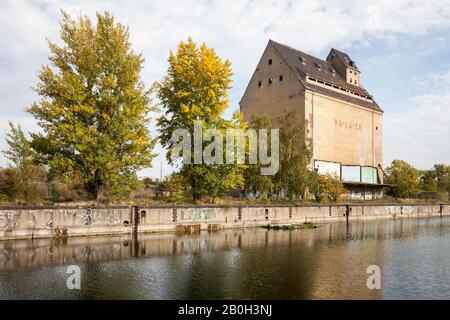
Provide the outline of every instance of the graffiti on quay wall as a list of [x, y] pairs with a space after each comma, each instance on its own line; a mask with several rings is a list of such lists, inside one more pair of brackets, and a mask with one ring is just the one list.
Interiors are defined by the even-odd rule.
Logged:
[[121, 219], [121, 215], [119, 210], [111, 209], [98, 209], [94, 211], [94, 220], [98, 223], [100, 223], [108, 225], [117, 225], [122, 223]]
[[85, 210], [85, 218], [84, 216], [85, 221], [85, 225], [91, 225], [92, 223], [92, 209], [89, 208]]
[[69, 215], [73, 216], [74, 224], [79, 225], [83, 225], [87, 226], [94, 225], [118, 225], [122, 223], [121, 214], [121, 210], [111, 209], [103, 209], [85, 208], [87, 209], [69, 210], [64, 210], [64, 216], [66, 217]]
[[181, 220], [206, 220], [216, 218], [216, 213], [214, 209], [212, 208], [200, 208], [196, 209], [181, 209]]
[[0, 213], [0, 228], [6, 231], [11, 231], [15, 228], [17, 224], [16, 220], [17, 212], [15, 212], [11, 210], [1, 210]]
[[348, 195], [348, 199], [351, 200], [370, 200], [381, 199], [382, 197], [382, 192], [376, 192], [370, 191], [364, 192], [356, 191], [352, 190]]

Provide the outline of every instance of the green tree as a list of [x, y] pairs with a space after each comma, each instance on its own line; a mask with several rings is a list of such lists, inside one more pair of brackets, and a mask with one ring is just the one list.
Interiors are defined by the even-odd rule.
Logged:
[[420, 173], [420, 189], [424, 191], [429, 191], [436, 192], [437, 190], [437, 176], [435, 171], [433, 170], [421, 170]]
[[21, 184], [20, 177], [17, 169], [13, 168], [3, 168], [5, 169], [0, 168], [0, 201], [6, 201], [4, 200], [12, 201], [16, 200], [20, 198], [22, 189]]
[[450, 195], [450, 166], [447, 166], [443, 164], [435, 164], [433, 168], [434, 173], [435, 171], [437, 187], [437, 191], [442, 192], [448, 192]]
[[150, 166], [153, 157], [152, 150], [154, 143], [149, 133], [150, 91], [146, 89], [139, 76], [144, 62], [142, 55], [133, 52], [129, 39], [128, 27], [116, 22], [109, 13], [97, 14], [97, 23], [95, 27], [89, 18], [81, 16], [77, 19], [72, 19], [68, 14], [63, 12], [60, 35], [62, 46], [49, 41], [49, 47], [51, 52], [50, 65], [43, 66], [39, 74], [39, 81], [35, 89], [41, 98], [39, 102], [32, 105], [28, 110], [37, 120], [43, 131], [32, 135], [32, 146], [39, 154], [39, 160], [49, 166], [53, 173], [76, 176], [82, 181], [86, 190], [95, 199], [106, 189], [117, 195], [125, 194], [140, 185], [135, 172], [139, 169]]
[[5, 184], [8, 185], [6, 193], [11, 201], [21, 199], [27, 202], [33, 202], [41, 200], [45, 196], [42, 191], [42, 187], [45, 183], [45, 169], [34, 164], [35, 154], [30, 145], [30, 143], [26, 138], [24, 133], [19, 124], [16, 128], [12, 122], [9, 122], [10, 130], [6, 136], [6, 142], [8, 146], [7, 150], [3, 151], [6, 157], [11, 163], [12, 167], [5, 171], [6, 179]]
[[[158, 97], [164, 109], [164, 113], [158, 120], [161, 144], [168, 149], [167, 157], [169, 162], [173, 165], [172, 154], [175, 144], [172, 140], [172, 135], [176, 129], [187, 129], [192, 140], [194, 135], [194, 120], [200, 121], [202, 132], [211, 129], [216, 129], [223, 133], [224, 138], [226, 129], [243, 129], [245, 126], [239, 114], [235, 113], [230, 121], [222, 118], [223, 113], [229, 106], [228, 91], [231, 87], [231, 66], [228, 60], [223, 61], [217, 55], [214, 50], [202, 44], [199, 48], [190, 37], [187, 42], [180, 42], [176, 53], [171, 52], [168, 60], [169, 64], [167, 74], [161, 82], [157, 84], [158, 90]], [[213, 199], [222, 196], [230, 189], [243, 184], [243, 171], [245, 167], [241, 165], [220, 163], [208, 164], [204, 162], [200, 164], [188, 163], [182, 163], [180, 170], [190, 188], [195, 201], [207, 196]], [[191, 143], [191, 160], [194, 156], [194, 143]], [[224, 159], [223, 154], [214, 154], [219, 158]], [[203, 150], [208, 143], [203, 140]], [[226, 145], [225, 139], [222, 145]]]
[[313, 170], [313, 171], [310, 172], [310, 176], [308, 180], [309, 181], [308, 188], [308, 192], [313, 196], [316, 201], [321, 201], [326, 194], [327, 193], [327, 189], [326, 178], [325, 176]]
[[170, 192], [169, 198], [168, 196], [169, 201], [176, 203], [181, 203], [185, 200], [186, 186], [184, 178], [180, 173], [174, 172], [167, 179], [164, 184], [165, 190]]
[[275, 186], [278, 192], [284, 192], [290, 200], [297, 197], [305, 200], [309, 182], [310, 172], [308, 168], [311, 162], [312, 156], [312, 146], [310, 138], [308, 137], [307, 122], [302, 120], [296, 111], [286, 112], [284, 117], [280, 120], [280, 168], [275, 177]]
[[400, 198], [407, 197], [413, 197], [421, 192], [420, 185], [420, 175], [418, 170], [411, 165], [405, 161], [401, 160], [394, 160], [391, 164], [386, 170], [387, 176], [386, 183], [396, 185], [393, 189], [393, 195]]
[[[246, 194], [251, 193], [258, 196], [263, 199], [268, 199], [272, 190], [273, 186], [273, 176], [269, 175], [261, 175], [261, 168], [262, 166], [260, 162], [256, 164], [248, 165], [245, 171], [244, 177], [245, 179], [245, 185], [244, 190]], [[266, 129], [269, 137], [271, 134], [272, 122], [270, 117], [266, 114], [252, 116], [250, 123], [250, 127], [255, 130]], [[272, 149], [271, 148], [270, 141], [268, 138], [268, 150]]]
[[324, 175], [324, 181], [323, 179], [324, 187], [324, 191], [330, 200], [334, 202], [339, 201], [339, 199], [340, 195], [344, 194], [346, 191], [341, 180], [337, 175], [329, 173], [328, 173]]
[[20, 125], [15, 126], [10, 120], [9, 122], [10, 132], [8, 132], [5, 139], [8, 146], [8, 149], [3, 152], [6, 158], [17, 168], [27, 166], [33, 164], [34, 154], [29, 142], [26, 138], [24, 133]]

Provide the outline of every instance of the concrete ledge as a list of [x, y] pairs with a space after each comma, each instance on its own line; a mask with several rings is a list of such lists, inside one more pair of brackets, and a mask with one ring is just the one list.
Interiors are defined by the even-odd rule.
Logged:
[[237, 228], [254, 227], [269, 224], [282, 224], [312, 222], [321, 223], [366, 220], [416, 218], [450, 216], [450, 205], [446, 204], [430, 205], [419, 204], [415, 205], [386, 205], [338, 204], [332, 205], [236, 206], [153, 206], [140, 207], [135, 213], [130, 206], [68, 207], [62, 206], [22, 207], [0, 206], [0, 240], [82, 236], [131, 234], [134, 230], [139, 233], [162, 232], [175, 232], [177, 226], [199, 225], [201, 230], [208, 230], [208, 228]]

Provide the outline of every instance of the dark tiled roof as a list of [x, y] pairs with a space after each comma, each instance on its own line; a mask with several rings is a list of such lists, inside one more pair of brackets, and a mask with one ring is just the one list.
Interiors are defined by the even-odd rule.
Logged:
[[345, 66], [351, 67], [359, 71], [354, 61], [345, 53], [338, 50], [334, 48], [332, 48], [330, 52], [330, 54], [335, 54], [336, 57], [343, 62]]
[[[316, 58], [303, 52], [285, 45], [270, 40], [283, 59], [307, 88], [311, 88], [317, 92], [324, 94], [371, 109], [382, 111], [375, 101], [371, 102], [343, 93], [332, 90], [307, 82], [306, 81], [306, 76], [312, 77], [338, 86], [354, 92], [361, 95], [372, 97], [363, 87], [350, 84], [342, 76], [330, 62]], [[337, 54], [342, 54], [341, 58], [346, 57], [348, 61], [351, 61], [347, 54], [341, 52], [335, 49], [331, 49]], [[356, 64], [352, 67], [356, 69]]]

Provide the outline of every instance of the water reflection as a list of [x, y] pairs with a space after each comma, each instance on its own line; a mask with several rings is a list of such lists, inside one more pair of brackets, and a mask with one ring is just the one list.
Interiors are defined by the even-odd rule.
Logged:
[[[141, 235], [136, 239], [127, 236], [109, 237], [28, 240], [0, 241], [0, 299], [176, 299], [180, 298], [197, 299], [363, 299], [400, 298], [450, 298], [450, 258], [448, 252], [448, 241], [450, 237], [450, 218], [436, 219], [414, 219], [326, 224], [317, 229], [288, 231], [257, 229], [239, 229], [193, 235], [157, 234]], [[66, 266], [77, 263], [82, 269], [82, 290], [72, 291], [66, 289]], [[369, 290], [366, 286], [367, 277], [366, 268], [372, 264], [381, 266], [383, 276], [381, 290]]]

